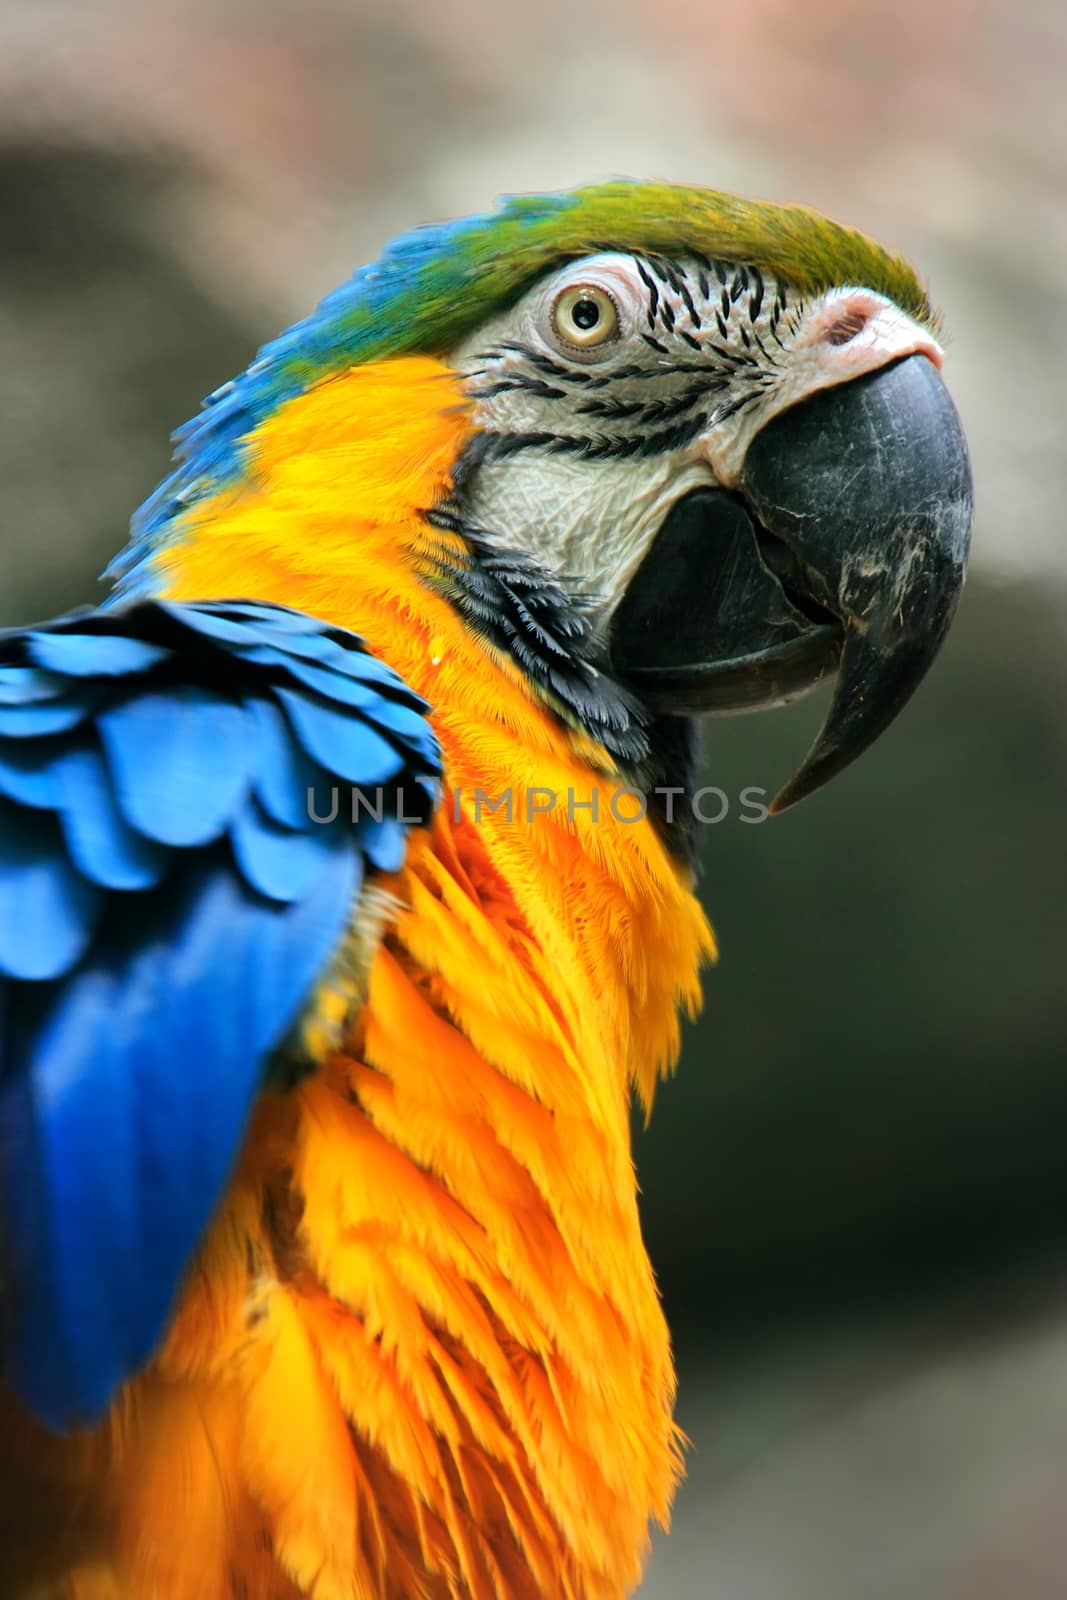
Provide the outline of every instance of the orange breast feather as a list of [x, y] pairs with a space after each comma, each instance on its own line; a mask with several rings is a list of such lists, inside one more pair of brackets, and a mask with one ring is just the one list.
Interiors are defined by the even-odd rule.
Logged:
[[[19, 1547], [22, 1593], [104, 1600], [424, 1600], [618, 1600], [639, 1578], [650, 1517], [665, 1518], [679, 1467], [669, 1341], [639, 1229], [627, 1113], [633, 1083], [645, 1098], [678, 1049], [677, 1008], [697, 1003], [697, 970], [712, 941], [687, 879], [647, 822], [618, 822], [606, 803], [614, 781], [604, 752], [540, 705], [515, 666], [490, 652], [424, 577], [436, 532], [419, 515], [445, 492], [470, 422], [454, 376], [432, 359], [410, 358], [352, 369], [282, 407], [250, 440], [245, 481], [197, 504], [163, 574], [168, 592], [185, 599], [243, 595], [287, 603], [354, 629], [431, 702], [447, 765], [443, 806], [376, 904], [387, 931], [369, 972], [366, 1001], [344, 1049], [293, 1094], [265, 1097], [225, 1203], [190, 1273], [171, 1332], [152, 1370], [127, 1387], [105, 1426], [74, 1444], [54, 1443], [16, 1422], [20, 1468], [3, 1501]], [[527, 822], [526, 792], [549, 788], [562, 803]], [[474, 818], [474, 789], [512, 806]], [[599, 789], [598, 815], [562, 802], [588, 800]]]

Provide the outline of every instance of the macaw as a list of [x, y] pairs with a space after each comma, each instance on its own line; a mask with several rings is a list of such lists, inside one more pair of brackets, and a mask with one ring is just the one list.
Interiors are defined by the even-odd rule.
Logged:
[[969, 460], [926, 291], [904, 260], [814, 212], [699, 189], [619, 180], [554, 195], [511, 197], [491, 213], [405, 235], [223, 387], [177, 436], [177, 469], [139, 512], [103, 605], [0, 637], [0, 962], [4, 1001], [0, 1089], [0, 1562], [5, 1596], [101, 1600], [617, 1600], [639, 1582], [652, 1522], [665, 1522], [682, 1466], [669, 1338], [639, 1226], [629, 1128], [631, 1093], [648, 1107], [715, 946], [693, 888], [695, 722], [703, 715], [774, 705], [837, 675], [824, 730], [773, 809], [806, 796], [868, 746], [907, 700], [944, 639], [962, 583], [972, 510]]

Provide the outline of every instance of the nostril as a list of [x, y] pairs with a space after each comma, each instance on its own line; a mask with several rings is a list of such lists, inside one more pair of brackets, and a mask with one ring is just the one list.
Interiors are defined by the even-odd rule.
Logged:
[[854, 308], [850, 308], [834, 318], [823, 334], [824, 342], [832, 346], [841, 346], [849, 342], [863, 331], [869, 319], [867, 312]]

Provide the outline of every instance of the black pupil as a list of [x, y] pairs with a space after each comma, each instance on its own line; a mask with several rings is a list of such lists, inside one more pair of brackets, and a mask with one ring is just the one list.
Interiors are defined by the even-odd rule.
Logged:
[[596, 327], [600, 319], [601, 313], [599, 305], [591, 299], [581, 299], [575, 302], [572, 311], [572, 318], [575, 325], [583, 331], [588, 331]]

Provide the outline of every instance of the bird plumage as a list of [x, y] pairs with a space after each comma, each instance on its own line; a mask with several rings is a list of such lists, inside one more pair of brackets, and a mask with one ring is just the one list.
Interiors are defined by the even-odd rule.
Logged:
[[202, 412], [175, 434], [179, 466], [134, 517], [131, 543], [108, 570], [123, 590], [152, 585], [151, 560], [175, 520], [216, 485], [240, 476], [248, 439], [266, 418], [290, 399], [349, 366], [415, 353], [443, 356], [492, 313], [508, 305], [544, 273], [569, 260], [609, 249], [671, 255], [697, 250], [714, 259], [756, 266], [807, 293], [845, 284], [862, 284], [885, 296], [924, 325], [936, 326], [936, 315], [912, 265], [858, 232], [803, 206], [776, 206], [701, 187], [617, 180], [553, 194], [512, 196], [490, 212], [416, 229], [392, 241], [378, 258], [325, 298], [313, 313], [264, 347], [245, 373], [209, 395]]
[[[557, 196], [516, 197], [491, 214], [407, 235], [274, 344], [179, 433], [177, 470], [135, 518], [131, 543], [112, 567], [117, 592], [98, 613], [13, 641], [14, 667], [38, 673], [23, 711], [46, 719], [51, 696], [81, 704], [110, 761], [105, 803], [123, 824], [98, 833], [86, 874], [71, 829], [63, 862], [70, 891], [36, 959], [62, 963], [61, 1007], [93, 965], [93, 896], [148, 896], [162, 857], [194, 864], [158, 902], [167, 962], [195, 943], [194, 984], [142, 972], [150, 930], [127, 933], [122, 977], [139, 1020], [156, 1004], [159, 1027], [124, 1032], [128, 1005], [109, 991], [116, 1027], [87, 1031], [76, 1064], [85, 1125], [57, 1121], [23, 1094], [36, 1058], [15, 1050], [3, 1084], [20, 1144], [7, 1184], [15, 1241], [31, 1239], [59, 1178], [36, 1154], [37, 1127], [60, 1129], [76, 1155], [68, 1195], [100, 1189], [104, 1210], [72, 1218], [65, 1254], [27, 1248], [9, 1302], [16, 1401], [0, 1403], [0, 1538], [16, 1594], [76, 1600], [541, 1600], [617, 1600], [639, 1581], [651, 1518], [665, 1521], [680, 1468], [670, 1344], [639, 1226], [629, 1132], [630, 1095], [646, 1104], [679, 1051], [679, 1011], [693, 1011], [714, 940], [694, 892], [686, 831], [663, 806], [613, 804], [661, 785], [681, 794], [693, 774], [689, 718], [661, 713], [611, 669], [611, 574], [637, 571], [677, 497], [717, 481], [690, 438], [627, 453], [635, 475], [596, 480], [625, 453], [581, 451], [595, 475], [558, 494], [551, 432], [528, 452], [540, 476], [492, 496], [479, 330], [498, 330], [571, 261], [600, 252], [629, 253], [617, 270], [639, 296], [641, 261], [697, 258], [743, 266], [758, 323], [757, 282], [780, 280], [809, 296], [820, 381], [838, 381], [832, 322], [818, 321], [826, 292], [858, 284], [899, 343], [939, 361], [926, 298], [910, 268], [860, 235], [809, 213], [698, 190], [616, 182]], [[163, 1178], [158, 1217], [134, 1148], [112, 1163], [97, 1121], [155, 1085]], [[602, 367], [595, 406], [574, 351], [566, 352], [572, 427], [634, 422], [631, 370]], [[415, 801], [405, 820], [305, 822], [331, 808], [321, 790], [366, 785]], [[37, 828], [49, 772], [0, 761], [0, 785], [24, 830]], [[272, 943], [241, 923], [240, 904], [269, 921], [307, 905], [315, 884], [330, 901], [303, 938]], [[678, 407], [670, 345], [657, 335], [641, 406]], [[164, 1241], [108, 1237], [106, 1209], [132, 1193]], [[95, 1304], [112, 1343], [91, 1372], [77, 1343], [80, 1304]], [[105, 1401], [122, 1378], [105, 1417], [67, 1439], [43, 1426]], [[150, 1310], [126, 1325], [123, 1274], [155, 1284]], [[200, 1148], [193, 1100], [216, 1068], [224, 1077]], [[170, 1182], [196, 1191], [171, 1228]], [[561, 408], [532, 363], [526, 393]], [[31, 853], [12, 832], [12, 884]], [[67, 1276], [82, 1298], [60, 1306]]]
[[181, 1274], [211, 1216], [255, 1097], [357, 912], [365, 869], [397, 865], [394, 815], [316, 825], [308, 795], [359, 782], [402, 793], [428, 817], [440, 761], [421, 703], [353, 638], [279, 606], [142, 603], [122, 611], [92, 611], [0, 640], [0, 780], [3, 862], [0, 880], [0, 970], [3, 976], [3, 1212], [7, 1242], [5, 1298], [15, 1313], [3, 1376], [45, 1422], [62, 1429], [96, 1419], [123, 1378], [143, 1366], [163, 1332]]
[[[616, 763], [585, 730], [560, 724], [508, 655], [484, 641], [425, 574], [448, 535], [420, 515], [443, 491], [469, 433], [470, 409], [452, 372], [426, 357], [362, 366], [280, 407], [248, 447], [249, 490], [200, 503], [161, 570], [161, 586], [174, 602], [242, 589], [344, 626], [359, 619], [361, 639], [418, 694], [432, 696], [448, 799], [387, 889], [395, 908], [355, 1030], [319, 1074], [289, 1094], [264, 1098], [227, 1197], [203, 1242], [164, 1345], [100, 1436], [84, 1522], [119, 1519], [111, 1556], [121, 1594], [226, 1595], [232, 1563], [251, 1597], [275, 1600], [284, 1573], [315, 1595], [515, 1594], [612, 1595], [635, 1581], [649, 1513], [665, 1516], [678, 1468], [668, 1338], [640, 1237], [629, 1152], [628, 1083], [646, 1094], [677, 1051], [677, 1003], [696, 1004], [696, 971], [711, 942], [688, 878], [653, 825], [613, 821], [605, 802]], [[527, 792], [546, 785], [581, 802], [604, 790], [602, 816], [560, 808], [549, 827], [522, 827]], [[519, 825], [487, 810], [477, 826], [468, 811], [475, 788], [493, 800], [511, 790]], [[240, 1553], [260, 1539], [275, 1553], [257, 1589]], [[231, 1472], [210, 1456], [217, 1430], [239, 1439]], [[183, 1505], [194, 1523], [165, 1521], [144, 1503]], [[93, 1593], [76, 1565], [70, 1593]], [[200, 1476], [210, 1457], [215, 1499]], [[482, 1526], [509, 1530], [485, 1545]]]

